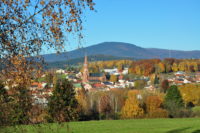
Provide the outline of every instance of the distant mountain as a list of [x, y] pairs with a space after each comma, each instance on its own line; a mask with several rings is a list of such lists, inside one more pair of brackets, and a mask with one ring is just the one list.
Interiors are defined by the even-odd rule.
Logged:
[[72, 59], [84, 57], [84, 56], [86, 52], [88, 56], [94, 55], [92, 56], [99, 55], [122, 57], [128, 57], [138, 59], [146, 59], [157, 58], [161, 59], [165, 58], [169, 58], [169, 57], [181, 59], [182, 58], [200, 58], [200, 51], [187, 51], [175, 50], [171, 50], [152, 48], [145, 48], [139, 47], [133, 44], [120, 42], [105, 42], [103, 43], [98, 44], [84, 48], [79, 49], [68, 52], [64, 52], [60, 54], [51, 54], [43, 55], [44, 59], [48, 62], [55, 62], [71, 60]]

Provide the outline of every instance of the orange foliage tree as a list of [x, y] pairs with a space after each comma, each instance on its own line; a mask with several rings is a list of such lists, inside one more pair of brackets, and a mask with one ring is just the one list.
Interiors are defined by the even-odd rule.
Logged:
[[167, 111], [161, 108], [163, 102], [163, 98], [162, 98], [158, 96], [148, 96], [145, 102], [146, 105], [147, 117], [154, 118], [160, 118], [164, 117], [164, 118], [168, 116], [168, 115]]
[[[3, 74], [7, 80], [8, 79], [13, 80], [14, 84], [25, 84], [24, 81], [26, 81], [28, 75], [32, 76], [37, 73], [38, 68], [36, 64], [42, 63], [42, 59], [39, 55], [43, 47], [44, 48], [48, 49], [52, 48], [57, 51], [61, 51], [65, 45], [64, 44], [68, 34], [65, 33], [77, 33], [78, 38], [82, 38], [81, 31], [83, 29], [82, 24], [82, 15], [85, 8], [88, 7], [93, 11], [94, 2], [91, 0], [47, 0], [49, 1], [41, 0], [4, 0], [0, 2], [0, 26], [1, 24], [0, 33], [0, 63], [3, 64]], [[20, 76], [19, 83], [16, 79]], [[23, 82], [21, 82], [22, 77], [25, 77]], [[21, 61], [22, 58], [26, 58], [26, 60]], [[31, 74], [26, 71], [32, 71]]]

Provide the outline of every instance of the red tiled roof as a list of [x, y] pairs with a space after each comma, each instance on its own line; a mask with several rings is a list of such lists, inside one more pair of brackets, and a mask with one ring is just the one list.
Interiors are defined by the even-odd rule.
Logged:
[[104, 87], [104, 85], [99, 83], [95, 83], [97, 84], [94, 84], [91, 86], [96, 87]]
[[42, 88], [42, 84], [37, 82], [35, 82], [31, 84], [31, 88], [32, 87]]

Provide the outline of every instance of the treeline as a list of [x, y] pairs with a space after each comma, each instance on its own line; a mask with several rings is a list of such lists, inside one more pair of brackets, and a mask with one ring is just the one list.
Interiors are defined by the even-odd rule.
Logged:
[[145, 60], [133, 61], [129, 69], [129, 73], [131, 73], [139, 75], [143, 75], [147, 76], [154, 73], [165, 73], [181, 71], [190, 72], [195, 72], [200, 71], [200, 60], [198, 59], [178, 59], [168, 58], [163, 60], [157, 59], [151, 59]]
[[121, 70], [125, 68], [125, 67], [129, 67], [133, 62], [133, 60], [113, 60], [111, 61], [101, 61], [93, 62], [89, 62], [89, 70], [92, 74], [93, 73], [101, 72], [102, 70], [107, 68], [108, 69], [118, 68], [118, 70]]
[[[62, 69], [66, 68], [66, 66], [75, 66], [80, 65], [80, 66], [82, 65], [84, 61], [84, 57], [80, 57], [82, 58], [69, 59], [65, 61], [61, 61], [49, 62], [46, 64], [44, 66], [45, 69], [61, 68]], [[120, 57], [105, 55], [92, 55], [88, 56], [88, 61], [91, 62], [102, 62], [106, 61], [111, 62], [109, 61], [124, 60], [134, 60], [133, 58], [129, 57]]]
[[[122, 119], [145, 118], [172, 118], [195, 117], [200, 117], [200, 94], [199, 89], [200, 91], [200, 85], [185, 85], [178, 87], [173, 85], [173, 86], [167, 88], [165, 91], [161, 92], [157, 91], [158, 92], [151, 92], [144, 90], [132, 90], [128, 89], [126, 90], [118, 89], [106, 92], [87, 93], [83, 91], [80, 91], [77, 96], [78, 101], [79, 105], [79, 114], [80, 112], [79, 120], [90, 120], [97, 119], [95, 120], [104, 119]], [[189, 86], [193, 88], [193, 92], [189, 90]]]
[[[38, 98], [42, 98], [38, 99], [34, 96], [28, 86], [18, 85], [11, 87], [8, 91], [5, 87], [4, 83], [0, 81], [0, 130], [2, 126], [3, 127], [10, 126], [14, 126], [22, 124], [35, 124], [39, 123], [60, 122], [65, 122], [70, 121], [77, 120], [78, 116], [77, 107], [78, 107], [78, 103], [76, 98], [75, 97], [75, 92], [73, 88], [73, 85], [68, 80], [64, 79], [58, 79], [54, 85], [53, 92], [52, 91], [53, 94], [49, 96], [46, 96], [48, 103], [41, 103], [45, 98], [40, 96], [40, 92], [38, 92]], [[40, 103], [36, 102], [39, 100], [41, 102]]]
[[36, 104], [33, 99], [30, 91], [26, 87], [20, 86], [12, 88], [12, 90], [7, 91], [2, 83], [0, 85], [0, 126], [6, 126], [24, 124], [46, 123], [53, 122], [81, 121], [90, 120], [115, 119], [151, 118], [170, 118], [193, 117], [200, 117], [200, 85], [188, 84], [189, 85], [175, 86], [176, 85], [165, 87], [163, 85], [163, 89], [154, 91], [154, 92], [143, 89], [116, 89], [108, 91], [103, 91], [89, 92], [82, 89], [75, 93], [73, 86], [68, 80], [64, 79], [58, 79], [54, 86], [52, 95], [48, 99], [47, 105], [40, 104]]
[[143, 75], [148, 76], [155, 73], [165, 73], [181, 71], [190, 72], [195, 72], [200, 71], [200, 59], [181, 59], [167, 58], [162, 60], [158, 59], [154, 59], [138, 60], [120, 60], [104, 61], [90, 62], [89, 64], [89, 68], [90, 72], [101, 72], [103, 69], [108, 68], [118, 68], [118, 70], [121, 70], [127, 67], [129, 68], [129, 72], [130, 74]]

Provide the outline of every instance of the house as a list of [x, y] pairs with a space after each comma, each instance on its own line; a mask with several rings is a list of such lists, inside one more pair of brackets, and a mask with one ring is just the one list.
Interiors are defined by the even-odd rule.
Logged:
[[175, 76], [178, 77], [184, 77], [185, 76], [185, 72], [181, 71], [179, 71], [175, 73]]
[[30, 90], [34, 90], [32, 91], [37, 90], [42, 90], [44, 87], [45, 86], [41, 84], [43, 83], [35, 82], [31, 84], [30, 89]]
[[124, 75], [128, 74], [128, 68], [124, 68], [124, 70], [122, 72], [123, 76]]
[[89, 84], [83, 84], [83, 87], [84, 89], [89, 91], [93, 89], [91, 85]]
[[200, 83], [200, 72], [197, 72], [195, 75], [195, 81], [198, 83]]
[[105, 74], [106, 73], [109, 73], [111, 75], [115, 75], [115, 73], [118, 73], [118, 69], [116, 68], [112, 69], [104, 69]]
[[76, 92], [77, 92], [82, 89], [82, 87], [81, 83], [74, 83], [73, 85]]
[[59, 74], [64, 74], [65, 72], [65, 70], [61, 69], [56, 70], [56, 73]]
[[90, 73], [88, 78], [90, 82], [91, 81], [98, 81], [102, 82], [106, 81], [106, 77], [105, 74], [101, 73]]

